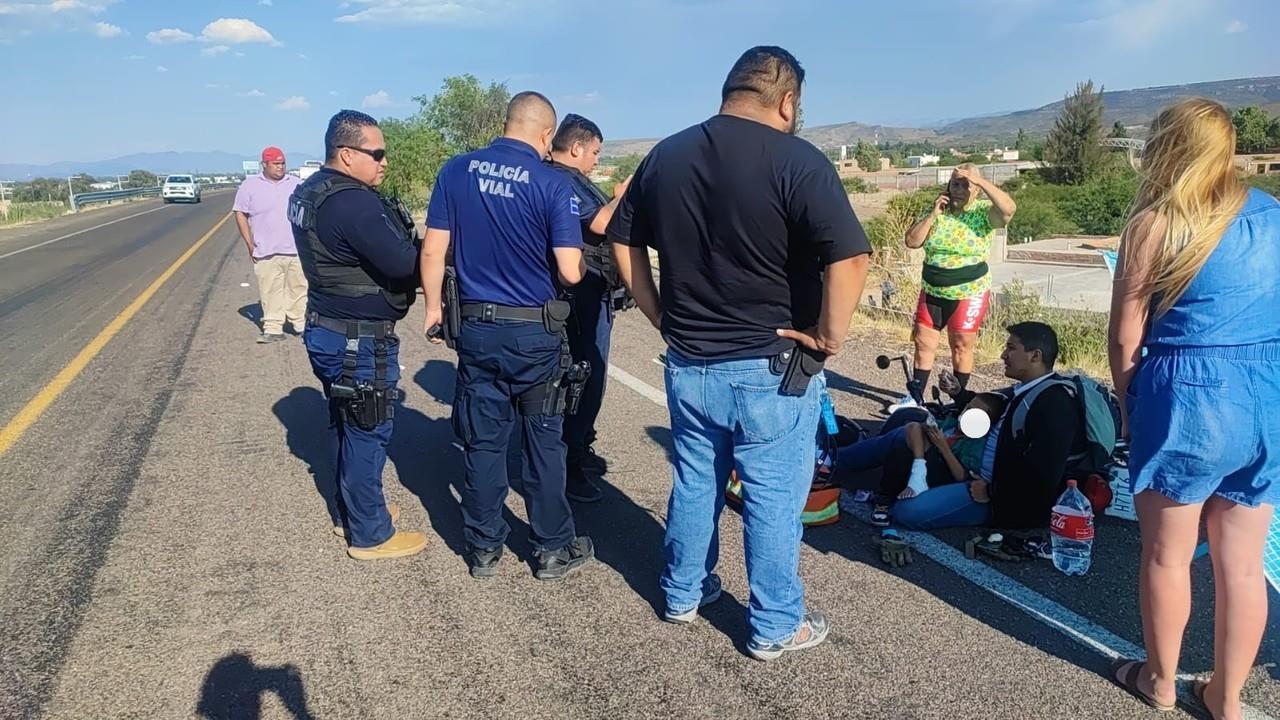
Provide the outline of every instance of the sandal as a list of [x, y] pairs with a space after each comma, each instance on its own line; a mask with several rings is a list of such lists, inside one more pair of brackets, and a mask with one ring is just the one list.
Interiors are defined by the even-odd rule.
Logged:
[[878, 503], [874, 505], [870, 518], [870, 524], [874, 527], [884, 528], [890, 526], [890, 507], [888, 504]]
[[[1136, 698], [1153, 708], [1161, 712], [1171, 712], [1176, 710], [1176, 704], [1163, 704], [1141, 690], [1138, 685], [1138, 678], [1142, 670], [1146, 665], [1145, 661], [1122, 658], [1112, 661], [1108, 678], [1114, 683]], [[1120, 670], [1128, 666], [1123, 678], [1120, 677]]]
[[1207, 689], [1208, 681], [1204, 680], [1197, 680], [1193, 682], [1192, 689], [1193, 695], [1203, 708], [1211, 720], [1216, 720], [1216, 717], [1208, 706], [1205, 700], [1204, 695]]

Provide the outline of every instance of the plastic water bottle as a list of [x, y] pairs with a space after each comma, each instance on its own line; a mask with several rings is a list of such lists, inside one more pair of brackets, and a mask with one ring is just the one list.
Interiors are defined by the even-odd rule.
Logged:
[[820, 405], [821, 409], [821, 415], [826, 433], [833, 437], [838, 434], [839, 429], [832, 400], [829, 393], [824, 392], [821, 397]]
[[1067, 575], [1084, 575], [1091, 566], [1091, 551], [1094, 537], [1093, 512], [1090, 502], [1077, 487], [1077, 480], [1069, 479], [1067, 488], [1057, 501], [1052, 511], [1050, 526], [1053, 562], [1057, 569]]

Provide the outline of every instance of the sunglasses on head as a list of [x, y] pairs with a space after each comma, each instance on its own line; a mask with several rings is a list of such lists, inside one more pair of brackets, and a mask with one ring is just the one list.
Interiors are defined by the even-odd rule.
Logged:
[[338, 146], [341, 148], [355, 150], [368, 156], [376, 162], [381, 162], [386, 156], [386, 150], [382, 148], [371, 150], [364, 148], [352, 146]]

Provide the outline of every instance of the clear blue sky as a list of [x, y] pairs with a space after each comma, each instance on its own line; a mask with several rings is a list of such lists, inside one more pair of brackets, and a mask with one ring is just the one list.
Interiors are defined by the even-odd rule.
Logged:
[[806, 125], [853, 121], [907, 125], [1031, 107], [1057, 100], [1080, 79], [1091, 78], [1111, 89], [1280, 74], [1280, 0], [867, 0], [607, 0], [223, 0], [212, 2], [153, 0], [0, 0], [0, 72], [5, 84], [0, 162], [95, 160], [136, 152], [172, 150], [251, 152], [269, 143], [319, 155], [325, 121], [339, 107], [363, 108], [378, 116], [405, 116], [417, 109], [410, 97], [434, 92], [446, 75], [466, 73], [549, 94], [560, 112], [575, 111], [597, 120], [608, 138], [661, 136], [715, 112], [723, 76], [739, 52], [755, 44], [780, 44], [795, 53], [809, 72], [804, 99]]

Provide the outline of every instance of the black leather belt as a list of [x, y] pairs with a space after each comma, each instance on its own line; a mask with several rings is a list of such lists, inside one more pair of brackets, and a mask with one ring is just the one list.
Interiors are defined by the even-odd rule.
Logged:
[[478, 320], [484, 322], [492, 322], [499, 320], [544, 323], [544, 307], [515, 307], [499, 305], [492, 303], [463, 303], [460, 308], [463, 320]]
[[384, 321], [348, 320], [324, 317], [310, 311], [306, 317], [307, 324], [324, 328], [348, 336], [351, 326], [355, 326], [355, 336], [360, 337], [369, 337], [377, 339], [388, 337], [394, 337], [395, 321]]

